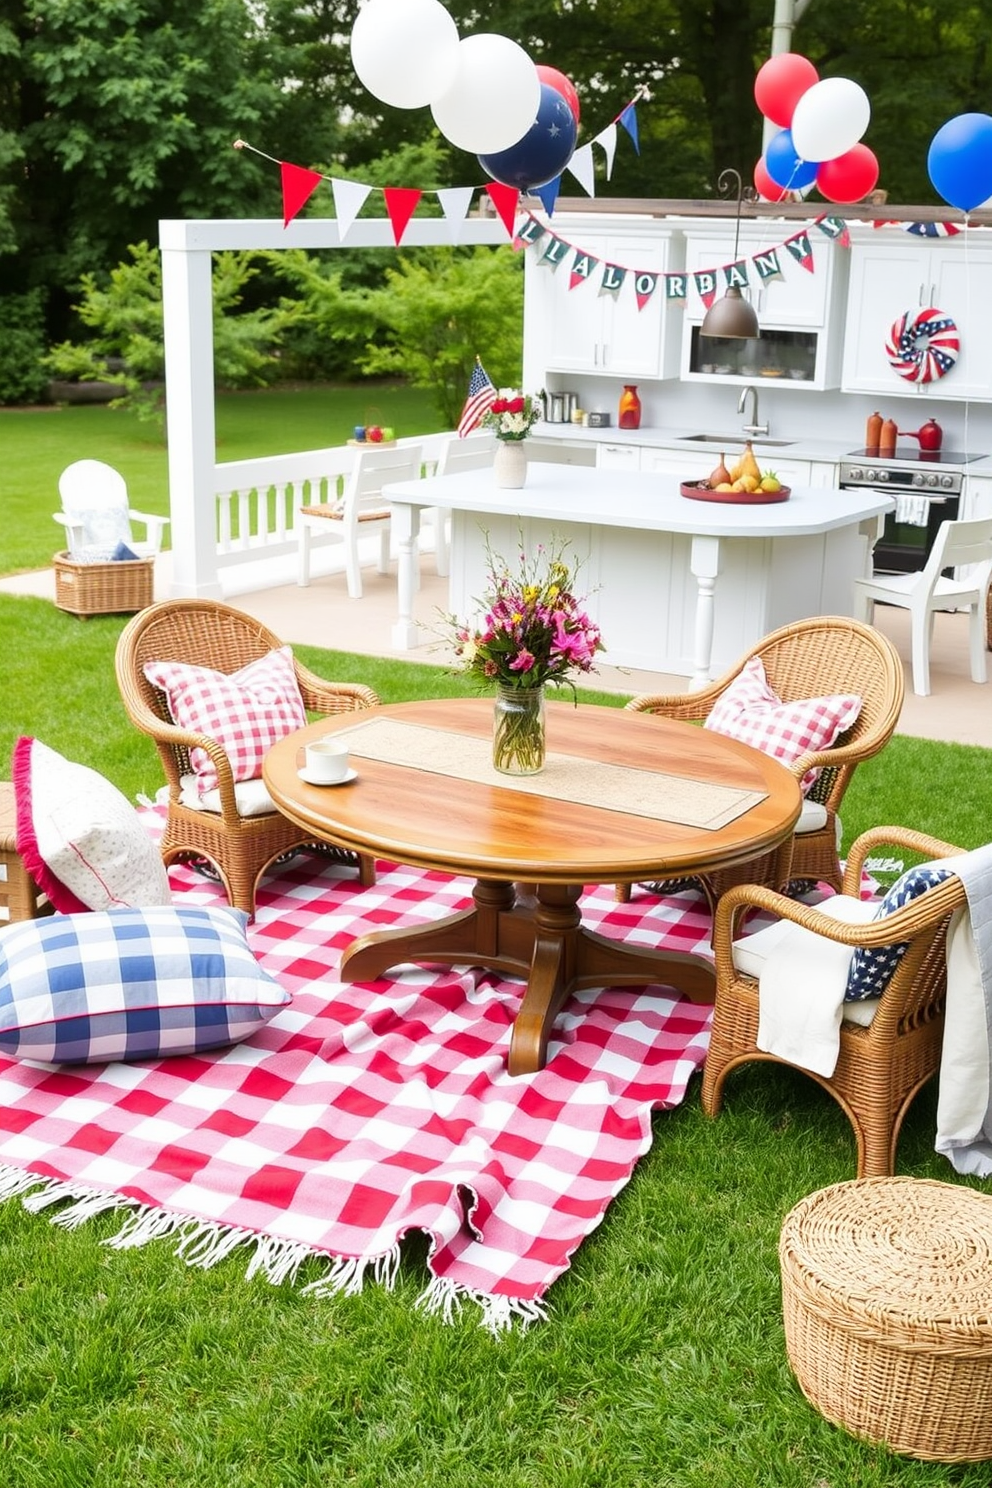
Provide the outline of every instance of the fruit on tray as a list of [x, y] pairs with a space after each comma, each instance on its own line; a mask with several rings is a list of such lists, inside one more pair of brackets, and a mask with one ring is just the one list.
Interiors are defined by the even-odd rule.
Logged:
[[731, 475], [725, 464], [725, 455], [721, 453], [719, 462], [709, 477], [708, 483], [712, 489], [722, 489], [725, 485], [729, 486], [732, 480]]
[[384, 435], [381, 427], [373, 425], [367, 428], [366, 433], [366, 437], [369, 442], [376, 443], [383, 442]]
[[774, 471], [768, 470], [762, 473], [760, 481], [758, 485], [758, 489], [770, 494], [779, 492], [782, 488], [782, 483], [778, 478]]
[[740, 459], [730, 470], [731, 482], [746, 478], [753, 478], [757, 486], [761, 479], [761, 472], [754, 455], [751, 442], [747, 441]]

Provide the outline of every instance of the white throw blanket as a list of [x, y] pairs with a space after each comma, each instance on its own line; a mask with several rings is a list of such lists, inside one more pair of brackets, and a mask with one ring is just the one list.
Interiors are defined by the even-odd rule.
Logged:
[[[828, 1078], [833, 1073], [839, 1053], [841, 1020], [845, 1010], [844, 995], [854, 948], [831, 941], [796, 924], [789, 923], [765, 961], [759, 973], [759, 1021], [756, 1040], [757, 1048]], [[873, 917], [877, 905], [838, 895], [815, 906], [823, 915], [848, 923], [863, 923]]]
[[937, 1113], [936, 1150], [944, 1155], [958, 1173], [985, 1176], [992, 1174], [992, 1107], [990, 1103], [992, 1051], [992, 843], [969, 854], [941, 861], [961, 877], [969, 905], [953, 915], [947, 937], [948, 990]]

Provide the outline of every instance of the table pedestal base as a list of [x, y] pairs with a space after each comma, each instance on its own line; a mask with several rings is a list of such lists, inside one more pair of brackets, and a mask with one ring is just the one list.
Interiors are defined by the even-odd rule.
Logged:
[[473, 895], [474, 907], [424, 927], [374, 932], [355, 941], [343, 955], [340, 974], [344, 982], [374, 981], [391, 967], [406, 961], [475, 966], [523, 978], [528, 984], [512, 1034], [508, 1065], [510, 1075], [531, 1073], [544, 1067], [548, 1040], [555, 1016], [573, 991], [589, 987], [660, 983], [672, 986], [695, 1003], [714, 1000], [714, 970], [709, 960], [693, 954], [630, 946], [582, 927], [578, 904], [582, 885], [516, 885], [502, 881], [478, 880]]

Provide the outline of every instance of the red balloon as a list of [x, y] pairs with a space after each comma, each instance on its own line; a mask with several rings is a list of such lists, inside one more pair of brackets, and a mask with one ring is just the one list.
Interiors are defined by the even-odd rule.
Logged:
[[859, 142], [843, 154], [819, 165], [815, 184], [820, 193], [829, 200], [840, 203], [853, 203], [861, 200], [875, 187], [879, 174], [879, 165], [876, 157], [870, 148]]
[[784, 129], [789, 127], [797, 104], [802, 95], [819, 80], [818, 72], [811, 62], [803, 56], [789, 52], [776, 55], [763, 64], [755, 78], [754, 92], [757, 105], [764, 116]]
[[570, 79], [557, 69], [544, 65], [537, 65], [536, 70], [539, 80], [559, 92], [565, 100], [571, 111], [577, 127], [579, 123], [580, 111], [578, 95], [573, 84]]
[[754, 185], [760, 197], [768, 202], [777, 203], [786, 199], [789, 195], [788, 189], [776, 183], [768, 172], [764, 157], [760, 157], [755, 166], [753, 177]]

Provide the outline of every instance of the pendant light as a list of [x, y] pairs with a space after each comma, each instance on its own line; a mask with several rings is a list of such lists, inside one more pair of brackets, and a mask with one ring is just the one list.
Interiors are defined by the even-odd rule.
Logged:
[[[733, 285], [728, 288], [720, 299], [714, 301], [707, 310], [699, 330], [701, 336], [742, 339], [756, 338], [760, 334], [757, 316], [753, 306], [743, 298], [740, 287]], [[743, 185], [740, 173], [731, 167], [720, 173], [717, 186], [722, 194], [728, 190], [732, 179], [736, 179], [737, 205], [733, 261], [737, 263], [743, 191]]]

